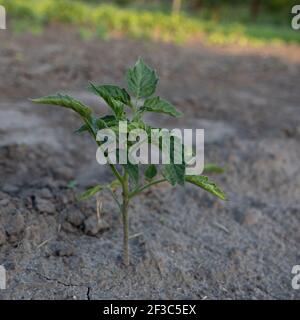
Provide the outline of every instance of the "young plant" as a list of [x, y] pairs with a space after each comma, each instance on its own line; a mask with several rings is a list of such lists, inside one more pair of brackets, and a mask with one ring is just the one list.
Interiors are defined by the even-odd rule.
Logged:
[[[126, 74], [126, 80], [129, 91], [133, 94], [132, 98], [125, 89], [112, 85], [100, 85], [90, 84], [90, 90], [97, 95], [101, 97], [112, 111], [112, 114], [99, 117], [94, 116], [91, 109], [81, 102], [67, 95], [58, 94], [31, 100], [36, 103], [45, 104], [56, 105], [71, 109], [79, 115], [83, 122], [82, 126], [77, 131], [77, 133], [88, 132], [100, 147], [104, 143], [97, 139], [97, 131], [107, 128], [111, 129], [118, 134], [119, 127], [118, 125], [120, 121], [126, 121], [129, 130], [135, 128], [140, 128], [148, 132], [152, 128], [143, 121], [143, 117], [146, 112], [153, 112], [165, 114], [175, 117], [181, 116], [180, 112], [168, 102], [159, 97], [154, 95], [158, 82], [158, 78], [156, 72], [146, 65], [142, 59], [139, 59], [133, 68], [129, 69]], [[139, 165], [130, 163], [119, 165], [108, 162], [112, 172], [116, 179], [109, 183], [104, 185], [98, 185], [89, 189], [78, 198], [81, 200], [85, 200], [97, 194], [107, 188], [111, 193], [119, 208], [122, 215], [123, 225], [123, 260], [125, 265], [128, 266], [130, 262], [129, 251], [129, 224], [128, 209], [130, 201], [139, 194], [152, 186], [164, 182], [168, 182], [172, 187], [178, 184], [183, 186], [187, 182], [195, 185], [209, 192], [219, 198], [225, 200], [225, 195], [216, 184], [209, 180], [209, 178], [203, 175], [185, 175], [186, 163], [177, 164], [171, 155], [171, 163], [158, 166], [151, 164], [144, 170], [143, 178]], [[211, 164], [206, 166], [206, 172], [220, 172], [221, 169]], [[116, 192], [120, 187], [121, 195]], [[127, 142], [128, 146], [133, 143]], [[174, 149], [169, 151], [174, 153]]]

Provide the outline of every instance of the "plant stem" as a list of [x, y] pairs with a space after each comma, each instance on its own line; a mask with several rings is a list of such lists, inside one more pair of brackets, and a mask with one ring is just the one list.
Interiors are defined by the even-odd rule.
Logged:
[[112, 171], [116, 177], [121, 183], [122, 185], [123, 183], [124, 182], [122, 177], [114, 165], [109, 163], [109, 165]]
[[129, 199], [130, 199], [137, 195], [148, 188], [152, 186], [166, 181], [166, 179], [164, 178], [162, 179], [156, 180], [151, 182], [147, 184], [142, 187], [135, 190], [129, 194]]
[[123, 261], [125, 265], [125, 266], [129, 266], [130, 262], [129, 255], [129, 222], [128, 211], [129, 197], [128, 174], [126, 171], [123, 178], [123, 185], [122, 183], [123, 188], [123, 192], [122, 194], [123, 198], [122, 209], [123, 229]]
[[121, 212], [122, 210], [122, 203], [121, 205], [117, 197], [111, 189], [109, 189], [110, 192], [114, 200], [118, 206], [120, 210]]

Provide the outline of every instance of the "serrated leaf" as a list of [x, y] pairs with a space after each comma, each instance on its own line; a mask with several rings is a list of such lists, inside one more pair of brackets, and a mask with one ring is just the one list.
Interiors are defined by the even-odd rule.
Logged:
[[177, 183], [181, 185], [184, 185], [185, 179], [185, 165], [183, 164], [178, 164], [170, 163], [172, 164], [168, 164], [164, 165], [162, 172], [163, 175], [172, 186], [176, 185]]
[[[165, 152], [167, 151], [169, 152], [170, 158], [170, 164], [165, 164], [163, 167], [163, 172], [162, 170], [163, 175], [172, 185], [176, 185], [177, 183], [181, 185], [184, 185], [185, 179], [185, 171], [186, 165], [184, 161], [183, 148], [182, 148], [181, 152], [183, 153], [181, 154], [182, 164], [179, 164], [175, 163], [174, 159], [177, 158], [179, 151], [177, 148], [178, 146], [177, 142], [181, 143], [176, 136], [172, 136], [170, 140], [170, 145], [169, 150], [166, 149], [167, 146], [165, 146]], [[164, 145], [164, 139], [162, 139], [162, 148]]]
[[118, 122], [118, 121], [114, 115], [108, 115], [101, 117], [97, 119], [96, 120], [96, 124], [99, 121], [101, 121], [101, 123], [105, 122], [105, 127], [109, 127], [114, 125], [119, 123]]
[[[118, 121], [114, 115], [108, 115], [103, 117], [97, 118], [92, 118], [93, 127], [95, 128], [95, 132], [96, 131], [103, 129], [112, 127], [118, 125]], [[89, 127], [87, 124], [83, 124], [82, 126], [74, 132], [79, 134], [88, 131]]]
[[41, 104], [56, 105], [71, 109], [78, 113], [80, 115], [84, 118], [89, 118], [91, 114], [91, 109], [85, 105], [81, 102], [67, 95], [58, 94], [56, 95], [46, 96], [41, 98], [35, 99], [31, 99], [32, 102]]
[[129, 163], [122, 165], [129, 175], [129, 176], [136, 186], [139, 182], [139, 169], [138, 165], [133, 164]]
[[169, 115], [174, 117], [178, 117], [182, 116], [182, 113], [176, 110], [176, 108], [171, 104], [165, 100], [164, 100], [159, 97], [153, 97], [145, 100], [143, 107], [141, 107], [141, 111], [145, 111], [161, 113]]
[[193, 184], [207, 191], [216, 196], [222, 200], [226, 200], [226, 196], [224, 193], [214, 182], [210, 181], [208, 177], [204, 176], [185, 176], [185, 180], [188, 182]]
[[92, 113], [91, 109], [81, 102], [67, 95], [58, 94], [56, 95], [46, 96], [41, 98], [35, 99], [31, 99], [32, 102], [42, 104], [52, 105], [56, 105], [64, 107], [72, 110], [79, 114], [85, 123], [85, 126], [82, 127], [78, 129], [81, 133], [82, 132], [86, 129], [88, 130], [93, 137], [95, 137], [96, 133], [95, 126], [94, 128], [93, 122], [93, 118], [91, 114]]
[[91, 91], [100, 96], [108, 105], [113, 111], [115, 114], [118, 120], [124, 119], [124, 103], [120, 100], [118, 100], [114, 98], [110, 94], [110, 90], [107, 89], [107, 86], [96, 86], [91, 83], [89, 89], [90, 87]]
[[[142, 122], [141, 121], [139, 122], [131, 121], [133, 122], [127, 122], [127, 126], [128, 134], [131, 130], [138, 129], [142, 129], [146, 131], [150, 138], [151, 134], [151, 131], [150, 133], [151, 128]], [[119, 123], [118, 120], [115, 124], [112, 122], [110, 127], [109, 128], [114, 131], [117, 135], [117, 141], [118, 139], [119, 127]], [[129, 141], [128, 143], [130, 143]]]
[[223, 168], [211, 163], [207, 163], [209, 164], [205, 164], [204, 168], [203, 173], [207, 174], [208, 173], [212, 173], [221, 174], [225, 172], [224, 168]]
[[109, 116], [105, 116], [97, 119], [96, 118], [95, 125], [98, 131], [99, 130], [107, 128], [110, 128], [114, 126], [118, 125], [119, 122], [116, 117], [112, 115], [107, 115]]
[[98, 186], [95, 186], [91, 188], [90, 188], [83, 193], [78, 197], [78, 200], [81, 201], [86, 200], [97, 194], [99, 192], [104, 189], [104, 186], [100, 185], [96, 185]]
[[98, 86], [91, 84], [90, 89], [95, 92], [96, 89], [97, 91], [96, 90], [97, 95], [100, 91], [101, 92], [101, 96], [105, 101], [106, 97], [108, 97], [112, 98], [125, 104], [128, 105], [130, 104], [130, 97], [126, 90], [117, 86], [111, 85], [102, 85]]
[[145, 171], [145, 176], [148, 180], [152, 180], [157, 174], [157, 169], [155, 165], [151, 164], [150, 164]]
[[130, 91], [135, 94], [137, 99], [150, 97], [155, 91], [158, 82], [158, 78], [155, 71], [145, 64], [145, 62], [141, 58], [136, 62], [135, 66], [127, 71], [126, 78]]
[[94, 133], [96, 134], [97, 130], [96, 121], [97, 119], [95, 117], [91, 116], [89, 121], [87, 124], [87, 122], [82, 125], [78, 129], [74, 131], [74, 133], [79, 134], [86, 132], [87, 132], [91, 129], [89, 128], [92, 127]]

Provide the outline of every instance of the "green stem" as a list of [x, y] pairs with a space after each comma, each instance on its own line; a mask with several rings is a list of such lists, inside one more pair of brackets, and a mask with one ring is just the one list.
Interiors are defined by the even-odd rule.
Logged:
[[137, 107], [130, 101], [129, 105], [133, 112], [135, 114], [137, 110]]
[[114, 200], [118, 206], [121, 211], [122, 211], [122, 206], [119, 201], [117, 197], [111, 189], [109, 189], [110, 192]]
[[125, 173], [123, 177], [122, 176], [113, 164], [109, 163], [109, 165], [112, 171], [116, 177], [120, 182], [122, 186], [123, 191], [122, 193], [123, 201], [121, 206], [120, 206], [118, 201], [116, 198], [115, 200], [120, 207], [121, 208], [123, 224], [123, 260], [125, 265], [128, 266], [130, 262], [129, 257], [129, 219], [128, 214], [129, 194], [129, 179], [128, 174], [125, 170]]
[[167, 181], [164, 177], [163, 179], [156, 180], [151, 182], [147, 184], [142, 187], [135, 190], [129, 194], [129, 199], [133, 198], [134, 197], [143, 191], [154, 185]]
[[110, 167], [116, 177], [120, 182], [123, 186], [123, 178], [120, 174], [116, 168], [113, 164], [109, 164]]
[[130, 262], [129, 255], [129, 219], [128, 215], [129, 195], [129, 183], [128, 174], [126, 171], [123, 178], [123, 185], [122, 183], [123, 191], [122, 195], [123, 197], [122, 209], [123, 229], [123, 261], [125, 265], [125, 266], [129, 266]]
[[[122, 185], [123, 183], [123, 178], [120, 174], [116, 168], [114, 164], [109, 163], [109, 158], [108, 161], [110, 167], [112, 171], [116, 177], [120, 182]], [[96, 140], [96, 136], [94, 137], [96, 142], [99, 148], [100, 147], [101, 147], [100, 143]]]

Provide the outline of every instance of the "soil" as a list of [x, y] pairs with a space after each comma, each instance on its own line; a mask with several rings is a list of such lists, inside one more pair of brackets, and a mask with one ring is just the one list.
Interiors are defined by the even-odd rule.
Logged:
[[[82, 41], [74, 31], [55, 26], [50, 28], [41, 36], [23, 35], [16, 37], [7, 31], [0, 33], [0, 262], [7, 270], [7, 289], [0, 291], [0, 299], [248, 299], [300, 299], [300, 292], [291, 287], [293, 265], [300, 264], [300, 150], [299, 146], [300, 128], [300, 48], [295, 46], [250, 48], [226, 47], [209, 47], [198, 44], [184, 46], [119, 39], [104, 41]], [[85, 89], [89, 81], [124, 85], [123, 76], [125, 69], [142, 55], [148, 63], [156, 68], [160, 76], [160, 94], [175, 104], [185, 115], [183, 119], [172, 121], [151, 116], [148, 120], [157, 125], [205, 129], [206, 161], [226, 166], [226, 173], [212, 177], [227, 192], [230, 201], [223, 202], [192, 186], [170, 188], [166, 185], [157, 186], [133, 201], [130, 207], [130, 243], [132, 259], [130, 267], [126, 268], [121, 263], [122, 233], [120, 216], [108, 193], [101, 194], [102, 211], [99, 224], [97, 218], [95, 200], [77, 203], [76, 194], [92, 184], [111, 179], [109, 170], [97, 164], [95, 158], [96, 149], [89, 137], [74, 135], [73, 131], [80, 125], [77, 117], [68, 110], [46, 106], [32, 105], [27, 99], [62, 91], [71, 93], [93, 107], [100, 114], [106, 112], [103, 103]], [[75, 180], [78, 185], [74, 189], [70, 183]]]

